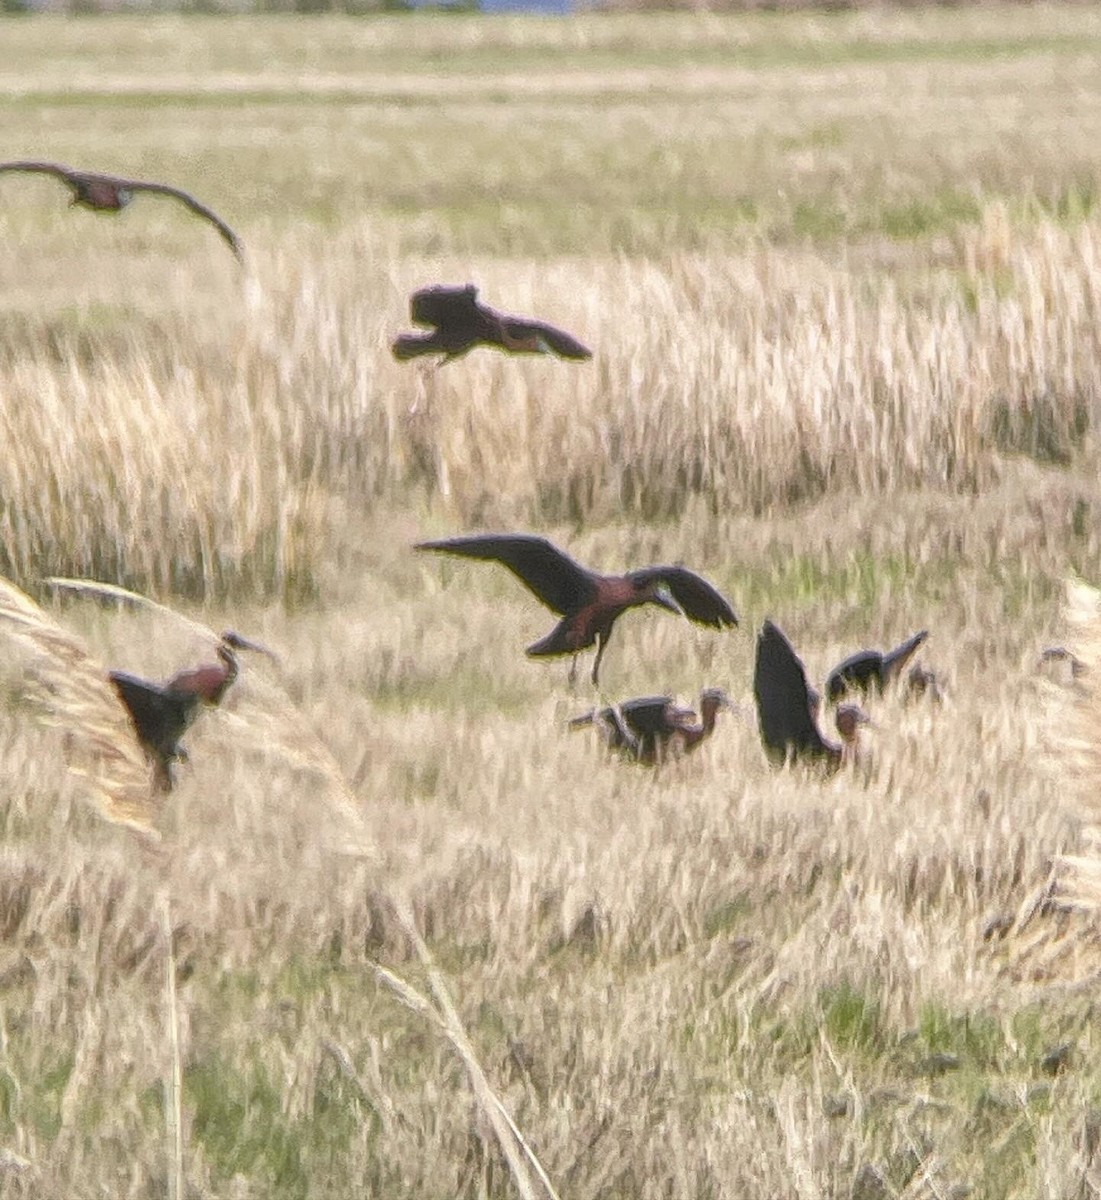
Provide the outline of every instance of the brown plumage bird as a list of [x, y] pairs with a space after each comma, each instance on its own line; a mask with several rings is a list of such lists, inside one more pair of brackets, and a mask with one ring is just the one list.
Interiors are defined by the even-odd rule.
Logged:
[[542, 537], [517, 534], [489, 534], [418, 543], [414, 548], [501, 563], [516, 575], [543, 604], [564, 618], [545, 638], [526, 649], [529, 656], [574, 655], [570, 678], [575, 678], [577, 654], [595, 644], [598, 648], [591, 676], [594, 684], [598, 682], [599, 667], [615, 621], [626, 609], [652, 603], [701, 624], [720, 629], [738, 625], [738, 618], [728, 601], [704, 578], [681, 566], [654, 566], [632, 571], [620, 576], [603, 575], [587, 569]]
[[734, 707], [723, 688], [708, 688], [701, 693], [699, 723], [694, 710], [677, 706], [670, 696], [631, 699], [618, 705], [592, 710], [570, 720], [570, 728], [596, 727], [609, 748], [645, 765], [654, 765], [692, 751], [714, 732], [718, 711]]
[[202, 701], [211, 706], [217, 706], [239, 674], [239, 662], [236, 651], [246, 650], [274, 657], [273, 652], [261, 644], [245, 638], [234, 631], [225, 631], [216, 649], [217, 663], [207, 663], [195, 668], [186, 668], [173, 675], [164, 686], [175, 692], [198, 696]]
[[568, 333], [540, 321], [500, 313], [478, 302], [476, 288], [473, 284], [464, 286], [432, 286], [413, 293], [410, 304], [411, 318], [415, 324], [434, 327], [430, 334], [400, 334], [391, 345], [394, 356], [402, 361], [426, 354], [444, 354], [444, 362], [460, 357], [476, 346], [486, 345], [513, 353], [548, 353], [575, 360], [591, 359], [591, 351]]
[[1088, 665], [1065, 646], [1053, 646], [1044, 649], [1039, 656], [1039, 667], [1044, 668], [1062, 668], [1068, 671], [1071, 679], [1076, 680], [1088, 673]]
[[890, 684], [900, 677], [907, 664], [929, 636], [928, 631], [922, 630], [891, 651], [861, 650], [848, 657], [831, 671], [826, 681], [826, 692], [829, 703], [833, 703], [850, 693], [859, 693], [866, 696], [871, 693], [881, 694]]
[[182, 203], [194, 213], [213, 224], [239, 261], [243, 261], [243, 246], [236, 234], [216, 213], [189, 193], [171, 185], [155, 182], [127, 179], [96, 173], [75, 170], [59, 163], [31, 161], [0, 162], [0, 172], [18, 172], [48, 174], [62, 180], [73, 193], [70, 204], [83, 206], [99, 212], [119, 212], [129, 204], [137, 193], [143, 192], [168, 196]]
[[835, 719], [842, 744], [833, 743], [822, 736], [817, 721], [821, 701], [819, 695], [808, 684], [804, 666], [785, 635], [771, 620], [766, 620], [758, 637], [754, 681], [760, 731], [766, 754], [773, 765], [782, 766], [792, 759], [821, 763], [830, 771], [835, 770], [854, 752], [859, 727], [869, 719], [857, 705], [845, 704], [838, 706]]
[[910, 700], [926, 699], [938, 705], [943, 703], [945, 696], [945, 689], [935, 671], [920, 664], [915, 664], [907, 675], [905, 689], [905, 699]]
[[217, 706], [240, 672], [236, 650], [250, 650], [273, 656], [271, 650], [232, 631], [224, 633], [217, 649], [218, 663], [180, 670], [162, 685], [119, 671], [112, 671], [108, 677], [129, 713], [139, 740], [153, 764], [155, 786], [162, 791], [170, 791], [174, 784], [172, 768], [174, 762], [187, 760], [187, 753], [179, 741], [198, 716], [203, 705]]

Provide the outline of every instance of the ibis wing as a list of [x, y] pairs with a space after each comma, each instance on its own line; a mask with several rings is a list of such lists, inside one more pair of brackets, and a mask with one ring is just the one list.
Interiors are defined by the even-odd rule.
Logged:
[[637, 748], [638, 737], [626, 718], [626, 714], [618, 707], [610, 706], [599, 709], [592, 709], [585, 713], [573, 718], [568, 722], [571, 728], [594, 726], [599, 729], [611, 747], [622, 747]]
[[810, 693], [803, 664], [782, 631], [772, 622], [766, 620], [758, 637], [754, 679], [754, 691], [757, 705], [760, 731], [766, 753], [773, 762], [783, 764], [790, 750], [797, 755], [806, 754], [817, 756], [830, 755], [831, 747], [823, 739], [812, 717], [810, 703]]
[[111, 672], [109, 678], [130, 714], [141, 740], [165, 757], [174, 757], [178, 752], [177, 742], [193, 721], [198, 711], [199, 697], [177, 693], [123, 672]]
[[511, 316], [501, 316], [500, 322], [509, 339], [520, 341], [536, 339], [560, 357], [577, 360], [586, 360], [592, 358], [592, 351], [586, 346], [567, 332], [544, 322]]
[[884, 655], [884, 668], [885, 682], [898, 677], [916, 652], [928, 638], [928, 631], [923, 629], [897, 647]]
[[236, 234], [220, 216], [190, 193], [174, 186], [155, 182], [117, 179], [110, 180], [118, 187], [135, 193], [141, 191], [168, 196], [180, 202], [200, 217], [213, 224], [238, 259], [243, 261], [244, 252], [242, 243]]
[[477, 301], [477, 289], [473, 284], [460, 286], [436, 285], [420, 289], [412, 294], [410, 301], [410, 312], [413, 322], [420, 325], [440, 327], [468, 324], [477, 320], [481, 307]]
[[421, 355], [441, 353], [446, 356], [445, 361], [462, 356], [486, 336], [492, 337], [497, 326], [495, 319], [487, 316], [477, 301], [477, 289], [472, 285], [458, 287], [441, 285], [421, 289], [413, 294], [410, 301], [411, 317], [414, 323], [435, 329], [428, 335], [401, 334], [391, 345], [393, 356], [404, 361]]
[[610, 747], [628, 751], [633, 757], [651, 761], [656, 754], [659, 740], [673, 732], [675, 727], [670, 721], [669, 715], [672, 708], [672, 699], [668, 697], [645, 697], [627, 701], [620, 705], [607, 707], [596, 713], [596, 720], [605, 730]]
[[590, 573], [546, 539], [530, 535], [493, 534], [454, 538], [419, 543], [414, 548], [452, 554], [473, 559], [496, 561], [507, 567], [551, 610], [561, 615], [572, 614], [596, 598], [596, 585]]
[[428, 354], [449, 353], [449, 347], [443, 343], [439, 331], [423, 335], [413, 334], [401, 334], [391, 343], [391, 350], [394, 357], [400, 361], [405, 361]]
[[[671, 719], [673, 714], [681, 710], [672, 709], [673, 701], [670, 696], [634, 698], [618, 706], [623, 721], [636, 736], [671, 733], [676, 727], [676, 722]], [[606, 710], [609, 714], [614, 710]]]
[[870, 689], [880, 689], [899, 676], [909, 661], [928, 637], [928, 631], [922, 630], [886, 654], [876, 650], [862, 650], [851, 655], [833, 669], [827, 680], [827, 696], [832, 703], [851, 690], [867, 694]]
[[0, 172], [19, 172], [51, 174], [67, 182], [80, 173], [62, 164], [44, 161], [39, 161], [17, 160], [19, 161], [8, 161], [0, 163]]
[[882, 682], [884, 663], [884, 656], [877, 650], [863, 650], [850, 655], [833, 669], [826, 680], [826, 694], [829, 701], [834, 702], [850, 691], [866, 694], [872, 686], [878, 687]]
[[728, 600], [707, 580], [687, 568], [676, 566], [656, 566], [630, 572], [629, 577], [632, 581], [642, 584], [656, 580], [664, 583], [686, 616], [695, 622], [717, 628], [737, 626], [738, 617]]

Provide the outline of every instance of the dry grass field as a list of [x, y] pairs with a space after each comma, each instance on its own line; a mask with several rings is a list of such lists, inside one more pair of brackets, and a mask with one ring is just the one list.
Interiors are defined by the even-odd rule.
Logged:
[[[72, 208], [56, 180], [0, 175], [0, 571], [45, 608], [0, 593], [6, 715], [0, 737], [0, 1192], [4, 1197], [439, 1200], [555, 1195], [567, 1200], [1084, 1199], [1101, 1191], [1101, 1070], [1088, 789], [1097, 760], [1056, 750], [1075, 720], [1076, 689], [1035, 669], [1043, 647], [1083, 635], [1060, 616], [1065, 577], [1101, 578], [1101, 11], [1031, 7], [716, 17], [10, 20], [0, 24], [1, 153], [171, 181], [199, 193], [243, 235], [250, 265], [241, 273], [214, 232], [169, 203], [142, 197], [118, 219]], [[540, 530], [606, 570], [681, 560], [714, 579], [743, 615], [740, 630], [716, 634], [649, 610], [625, 617], [603, 663], [603, 699], [724, 685], [740, 707], [696, 755], [653, 771], [611, 761], [564, 721], [597, 698], [560, 663], [523, 656], [553, 621], [502, 569], [412, 554], [416, 539], [487, 528]], [[789, 632], [817, 683], [850, 650], [932, 630], [922, 657], [948, 684], [943, 706], [876, 701], [865, 762], [828, 780], [766, 766], [750, 692], [755, 632], [769, 615]], [[278, 665], [250, 658], [227, 703], [195, 724], [175, 792], [150, 806], [134, 783], [134, 745], [104, 759], [119, 722], [99, 681], [108, 664], [157, 679], [212, 654], [197, 624], [242, 630], [278, 649]], [[596, 349], [592, 363], [509, 359], [482, 350], [444, 368], [390, 358], [413, 287], [471, 279], [491, 304], [560, 323]], [[175, 612], [50, 589], [46, 576], [95, 578], [141, 591]], [[1060, 855], [1084, 856], [1074, 881], [1049, 886]], [[506, 1128], [505, 1112], [542, 1165], [545, 1183]], [[109, 800], [152, 833], [101, 818]]]

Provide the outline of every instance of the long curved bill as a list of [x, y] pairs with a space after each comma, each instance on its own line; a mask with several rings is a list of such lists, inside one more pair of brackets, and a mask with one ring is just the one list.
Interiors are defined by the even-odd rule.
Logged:
[[235, 650], [245, 650], [262, 654], [276, 662], [280, 661], [278, 655], [271, 649], [263, 644], [247, 638], [234, 631], [230, 630], [225, 632], [222, 636], [222, 641]]

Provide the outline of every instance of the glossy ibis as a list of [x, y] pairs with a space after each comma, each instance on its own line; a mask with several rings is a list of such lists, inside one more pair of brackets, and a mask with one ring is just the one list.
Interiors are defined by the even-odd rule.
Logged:
[[165, 686], [173, 691], [196, 695], [206, 703], [215, 706], [219, 704], [228, 688], [236, 679], [239, 673], [239, 662], [235, 651], [244, 650], [260, 653], [274, 658], [273, 652], [261, 644], [245, 638], [234, 631], [225, 631], [215, 651], [219, 661], [181, 670], [171, 677]]
[[696, 711], [678, 707], [669, 696], [636, 698], [617, 705], [592, 710], [569, 721], [571, 729], [593, 726], [599, 730], [608, 748], [617, 751], [634, 760], [649, 765], [660, 763], [669, 757], [689, 753], [714, 732], [718, 712], [722, 709], [733, 709], [733, 703], [721, 688], [708, 688], [700, 696], [700, 722], [696, 723]]
[[857, 705], [845, 704], [838, 706], [835, 718], [842, 745], [829, 741], [822, 736], [817, 723], [820, 697], [808, 684], [804, 666], [785, 635], [771, 620], [766, 620], [758, 637], [754, 681], [760, 731], [766, 754], [773, 765], [782, 766], [791, 758], [823, 763], [832, 771], [839, 767], [855, 746], [859, 726], [869, 719]]
[[212, 210], [186, 191], [170, 185], [156, 182], [127, 179], [96, 173], [75, 170], [59, 163], [31, 161], [11, 161], [0, 163], [0, 172], [20, 172], [49, 174], [63, 181], [73, 193], [70, 204], [83, 206], [99, 212], [119, 212], [129, 204], [137, 193], [142, 192], [164, 195], [179, 201], [197, 215], [213, 224], [239, 260], [243, 260], [243, 246], [234, 231]]
[[130, 715], [139, 739], [153, 763], [155, 785], [159, 790], [168, 791], [173, 787], [172, 764], [176, 761], [186, 761], [186, 753], [179, 740], [197, 717], [203, 705], [218, 705], [239, 672], [236, 650], [252, 650], [272, 656], [271, 650], [232, 631], [224, 633], [216, 650], [219, 662], [179, 671], [163, 685], [144, 680], [124, 672], [112, 671], [109, 678]]
[[862, 650], [851, 655], [831, 671], [826, 683], [826, 695], [831, 704], [851, 692], [867, 696], [871, 692], [882, 693], [888, 685], [898, 678], [913, 656], [928, 637], [928, 631], [922, 630], [894, 649], [886, 652], [874, 650]]
[[413, 293], [410, 304], [411, 317], [414, 323], [435, 328], [429, 334], [400, 334], [391, 345], [395, 358], [403, 361], [426, 354], [444, 354], [444, 362], [460, 357], [478, 345], [492, 346], [512, 353], [547, 353], [570, 359], [583, 360], [591, 358], [591, 351], [568, 333], [540, 321], [500, 313], [477, 301], [476, 286], [432, 286]]
[[596, 644], [597, 652], [591, 679], [597, 684], [600, 664], [616, 619], [629, 608], [651, 603], [716, 629], [738, 625], [738, 618], [728, 601], [705, 579], [682, 566], [651, 566], [616, 576], [599, 574], [584, 567], [543, 537], [517, 534], [489, 534], [418, 543], [414, 548], [500, 562], [517, 576], [548, 608], [564, 617], [546, 637], [526, 649], [529, 656], [574, 655], [569, 680], [575, 679], [577, 654]]
[[1069, 671], [1071, 679], [1075, 680], [1088, 673], [1088, 667], [1085, 662], [1065, 646], [1052, 646], [1043, 650], [1039, 659], [1039, 665], [1043, 668], [1062, 667]]
[[942, 703], [945, 695], [944, 688], [935, 672], [931, 669], [927, 668], [920, 664], [915, 664], [907, 675], [906, 684], [906, 697], [911, 700], [928, 699], [937, 704]]

